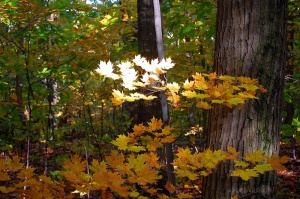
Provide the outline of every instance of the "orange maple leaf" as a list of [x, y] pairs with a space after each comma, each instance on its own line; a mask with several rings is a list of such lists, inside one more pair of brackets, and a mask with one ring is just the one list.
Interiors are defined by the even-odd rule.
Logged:
[[287, 163], [289, 161], [289, 157], [285, 156], [281, 157], [280, 158], [275, 155], [273, 155], [273, 156], [267, 159], [267, 161], [272, 167], [274, 169], [278, 171], [281, 170], [285, 170], [286, 168], [283, 164]]
[[116, 152], [118, 151], [113, 150], [112, 152], [111, 150], [110, 156], [106, 156], [106, 158], [107, 162], [110, 167], [115, 168], [120, 165], [123, 164], [124, 160], [125, 162], [125, 158], [123, 154], [121, 153]]
[[156, 151], [157, 149], [158, 148], [162, 146], [162, 143], [160, 139], [156, 137], [147, 145], [148, 152], [149, 151]]
[[148, 122], [148, 130], [149, 132], [153, 132], [157, 130], [160, 130], [162, 128], [163, 124], [161, 119], [159, 119], [159, 120], [154, 117], [151, 119], [151, 122]]
[[165, 187], [167, 191], [169, 191], [170, 194], [174, 193], [176, 191], [176, 187], [169, 181], [167, 181], [166, 185], [163, 187]]
[[236, 151], [236, 149], [230, 146], [228, 146], [227, 149], [229, 153], [227, 155], [227, 159], [234, 160], [236, 160], [239, 154], [240, 153]]

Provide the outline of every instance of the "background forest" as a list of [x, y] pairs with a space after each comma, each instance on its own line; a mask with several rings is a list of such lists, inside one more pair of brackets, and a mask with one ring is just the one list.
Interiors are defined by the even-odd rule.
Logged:
[[[237, 170], [232, 173], [244, 187], [228, 196], [218, 198], [271, 198], [272, 194], [268, 195], [257, 189], [249, 189], [245, 187], [259, 186], [253, 178], [264, 178], [267, 171], [276, 170], [282, 174], [288, 173], [293, 177], [286, 180], [284, 175], [279, 182], [290, 181], [288, 185], [276, 185], [277, 198], [298, 198], [300, 189], [299, 160], [300, 99], [299, 94], [300, 1], [295, 0], [288, 1], [287, 34], [287, 51], [285, 71], [284, 100], [282, 107], [281, 126], [281, 158], [277, 152], [273, 156], [259, 147], [240, 153], [237, 146], [213, 148], [208, 144], [209, 112], [214, 106], [224, 106], [230, 109], [240, 109], [246, 101], [254, 101], [270, 91], [266, 85], [252, 78], [227, 74], [221, 75], [214, 73], [214, 53], [216, 37], [217, 1], [161, 0], [161, 5], [164, 56], [169, 59], [162, 59], [158, 55], [156, 38], [149, 29], [149, 16], [154, 20], [153, 5], [153, 1], [143, 0], [110, 1], [58, 0], [1, 0], [0, 5], [0, 153], [0, 198], [203, 198], [202, 194], [203, 176], [210, 175], [222, 160], [230, 161]], [[163, 102], [156, 99], [167, 98], [168, 119], [164, 119], [160, 112]], [[152, 15], [142, 10], [152, 10]], [[282, 164], [286, 164], [289, 170], [285, 170]], [[225, 89], [227, 98], [222, 94]], [[142, 81], [135, 82], [136, 77]]]

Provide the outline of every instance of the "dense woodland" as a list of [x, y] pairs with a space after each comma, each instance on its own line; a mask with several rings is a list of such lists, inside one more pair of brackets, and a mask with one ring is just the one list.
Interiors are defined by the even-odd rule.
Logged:
[[300, 75], [299, 49], [300, 45], [300, 0], [197, 0], [102, 0], [1, 0], [0, 6], [0, 198], [99, 198], [103, 199], [120, 198], [203, 198], [207, 199], [268, 198], [300, 198], [300, 120], [300, 87], [299, 83]]

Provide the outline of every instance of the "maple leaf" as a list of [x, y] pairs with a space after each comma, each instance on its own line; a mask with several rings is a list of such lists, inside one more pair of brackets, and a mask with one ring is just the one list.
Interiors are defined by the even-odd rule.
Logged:
[[167, 182], [164, 187], [165, 187], [167, 191], [171, 194], [175, 192], [176, 191], [176, 187], [169, 181], [167, 181]]
[[148, 151], [155, 151], [162, 146], [162, 144], [161, 140], [155, 137], [147, 146]]
[[159, 119], [159, 120], [154, 117], [153, 117], [149, 123], [148, 121], [148, 131], [151, 132], [155, 132], [153, 131], [159, 130], [161, 129], [163, 124], [161, 119]]
[[78, 174], [82, 172], [86, 169], [86, 163], [83, 161], [82, 161], [81, 157], [77, 154], [73, 156], [70, 160], [66, 159], [64, 162], [64, 168], [67, 170], [69, 170], [75, 173], [76, 174]]
[[177, 84], [179, 83], [174, 82], [172, 83], [167, 83], [166, 88], [167, 88], [173, 92], [175, 93], [179, 93], [178, 92], [180, 88], [181, 87]]
[[231, 197], [231, 199], [238, 199], [238, 195], [234, 195], [236, 196]]
[[177, 168], [174, 172], [177, 176], [181, 178], [185, 178], [185, 177], [189, 179], [190, 180], [195, 180], [199, 178], [198, 174], [191, 171], [192, 170], [185, 169]]
[[27, 167], [29, 168], [24, 169], [26, 168], [23, 169], [17, 174], [17, 178], [22, 180], [26, 180], [33, 177], [33, 173], [35, 169], [31, 167]]
[[13, 155], [11, 164], [10, 168], [11, 170], [16, 171], [20, 170], [24, 165], [23, 163], [20, 163], [20, 158], [18, 156], [14, 156]]
[[157, 195], [159, 199], [170, 199], [170, 197], [164, 194], [159, 194]]
[[161, 139], [161, 142], [164, 143], [170, 143], [174, 142], [175, 139], [173, 135], [169, 135], [171, 136], [167, 136]]
[[218, 104], [222, 104], [227, 100], [217, 100], [213, 99], [215, 100], [211, 100], [212, 103]]
[[104, 161], [100, 162], [97, 160], [93, 159], [93, 160], [90, 166], [91, 171], [96, 172], [94, 173], [99, 172], [97, 173], [102, 172], [108, 171], [107, 170], [107, 166], [105, 162]]
[[194, 85], [195, 88], [199, 90], [207, 90], [208, 88], [207, 82], [204, 81], [206, 80], [201, 81], [195, 80]]
[[159, 159], [155, 153], [151, 152], [146, 154], [145, 155], [145, 159], [147, 163], [148, 163], [150, 167], [153, 167], [158, 169], [162, 167], [162, 165], [160, 165], [158, 159], [159, 161]]
[[180, 199], [184, 199], [193, 198], [193, 195], [188, 193], [184, 193], [182, 192], [180, 193], [176, 196]]
[[114, 79], [114, 80], [119, 79], [119, 75], [118, 75], [114, 73], [113, 72], [113, 65], [109, 60], [108, 62], [100, 61], [99, 67], [96, 69], [96, 73], [97, 72], [106, 77], [108, 77]]
[[151, 168], [147, 165], [143, 165], [138, 169], [140, 170], [136, 170], [136, 175], [131, 177], [127, 179], [129, 180], [133, 183], [138, 183], [140, 185], [145, 185], [149, 183], [152, 184], [158, 182], [156, 181], [162, 178], [163, 177], [159, 175], [159, 171]]
[[162, 133], [161, 134], [165, 136], [170, 135], [172, 130], [174, 129], [169, 126], [165, 126], [162, 130]]
[[236, 151], [236, 149], [230, 146], [228, 146], [227, 149], [229, 153], [228, 155], [227, 153], [227, 159], [234, 160], [236, 160], [239, 154], [240, 153]]
[[257, 165], [252, 169], [255, 170], [259, 173], [263, 174], [264, 172], [273, 170], [272, 166], [269, 164], [259, 164]]
[[16, 189], [17, 188], [11, 187], [0, 186], [0, 192], [7, 194], [8, 193], [14, 192]]
[[133, 131], [134, 137], [136, 137], [141, 136], [147, 129], [147, 127], [146, 127], [142, 124], [138, 124], [140, 125], [134, 125], [133, 129], [134, 133]]
[[198, 102], [196, 106], [199, 108], [202, 108], [207, 110], [213, 108], [213, 107], [206, 102], [202, 101]]
[[257, 150], [253, 153], [248, 152], [244, 158], [244, 160], [251, 162], [254, 164], [259, 163], [265, 160], [267, 157], [262, 150]]
[[114, 89], [112, 93], [112, 95], [115, 97], [111, 99], [113, 99], [114, 106], [116, 104], [120, 105], [121, 104], [125, 101], [124, 98], [124, 94], [118, 90], [116, 90]]
[[234, 97], [234, 98], [227, 100], [228, 103], [234, 105], [243, 104], [244, 102], [244, 100], [238, 97]]
[[137, 153], [142, 151], [146, 151], [145, 147], [141, 146], [129, 146], [128, 149], [130, 151]]
[[206, 94], [199, 94], [194, 91], [191, 91], [187, 90], [189, 91], [184, 91], [181, 93], [184, 97], [185, 96], [190, 99], [193, 98], [204, 99], [210, 97], [210, 95]]
[[280, 170], [284, 170], [287, 168], [283, 165], [281, 165], [287, 163], [289, 161], [289, 157], [285, 156], [281, 157], [280, 158], [275, 155], [272, 155], [274, 156], [268, 158], [267, 160], [267, 164], [268, 162], [272, 167], [274, 169], [278, 171]]
[[268, 92], [267, 89], [266, 89], [261, 85], [258, 86], [258, 87], [260, 91], [260, 92], [264, 93]]
[[6, 173], [2, 171], [0, 171], [0, 181], [9, 181], [10, 179], [9, 175]]
[[236, 160], [234, 161], [235, 163], [234, 167], [235, 166], [248, 167], [249, 165], [250, 164], [243, 161], [238, 161]]
[[180, 96], [175, 93], [170, 92], [169, 91], [167, 100], [171, 102], [173, 107], [177, 107], [179, 103], [180, 99]]
[[[145, 190], [147, 190], [145, 191], [151, 195], [153, 195], [157, 193], [157, 189], [153, 188], [150, 188], [146, 186], [141, 187]], [[147, 199], [148, 199], [148, 198], [147, 197]]]
[[183, 88], [186, 90], [194, 90], [194, 81], [190, 81], [187, 79], [184, 83]]
[[253, 84], [244, 84], [240, 85], [240, 87], [245, 88], [247, 90], [252, 91], [256, 91], [258, 88], [258, 86]]
[[122, 153], [118, 153], [118, 152], [114, 150], [112, 151], [111, 152], [109, 156], [106, 156], [106, 160], [108, 165], [113, 168], [117, 168], [117, 166], [122, 165], [124, 163], [125, 159], [124, 155]]
[[[175, 66], [174, 62], [173, 64], [171, 58], [165, 58], [161, 60], [158, 65], [159, 68], [162, 69], [168, 70], [174, 67]], [[164, 70], [163, 71], [164, 73]]]
[[240, 177], [244, 180], [247, 181], [251, 179], [253, 177], [257, 177], [259, 176], [258, 172], [252, 169], [247, 169], [245, 170], [239, 169], [235, 170], [231, 173], [231, 176], [235, 176]]
[[123, 86], [128, 89], [131, 90], [135, 90], [137, 87], [134, 86], [134, 83], [137, 77], [137, 72], [133, 69], [129, 69], [129, 68], [125, 71], [123, 71], [122, 76], [121, 75], [123, 82], [122, 86]]
[[236, 79], [235, 77], [226, 75], [222, 76], [224, 75], [221, 75], [217, 78], [219, 79], [227, 82], [230, 83]]
[[128, 148], [128, 144], [131, 140], [131, 138], [127, 137], [128, 136], [121, 134], [123, 135], [119, 135], [118, 138], [117, 138], [111, 142], [113, 145], [117, 146], [119, 150], [126, 150]]
[[253, 79], [249, 77], [241, 76], [237, 78], [240, 83], [249, 84], [249, 85], [252, 84], [257, 84], [258, 82], [258, 80], [257, 79]]

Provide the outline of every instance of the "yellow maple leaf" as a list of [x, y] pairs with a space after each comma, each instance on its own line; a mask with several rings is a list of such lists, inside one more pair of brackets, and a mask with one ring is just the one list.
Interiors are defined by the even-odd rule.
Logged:
[[170, 135], [172, 130], [174, 129], [169, 126], [165, 126], [162, 130], [162, 133], [161, 134], [165, 136]]
[[148, 131], [151, 132], [155, 132], [153, 131], [159, 130], [161, 129], [163, 124], [161, 119], [159, 119], [159, 120], [154, 117], [153, 117], [149, 123], [148, 121]]
[[208, 87], [208, 83], [204, 80], [203, 81], [197, 80], [195, 80], [194, 85], [194, 87], [198, 90], [206, 90], [210, 87]]
[[131, 140], [131, 138], [126, 136], [127, 135], [119, 135], [118, 138], [117, 138], [111, 142], [113, 145], [117, 146], [119, 150], [126, 150], [128, 148], [128, 144]]
[[172, 83], [167, 83], [166, 88], [167, 88], [173, 92], [175, 93], [179, 93], [178, 92], [180, 88], [181, 87], [177, 84], [179, 83], [174, 82]]
[[234, 167], [235, 166], [248, 167], [249, 165], [250, 164], [243, 161], [238, 161], [236, 160], [234, 161], [235, 163]]
[[257, 177], [259, 176], [258, 172], [252, 169], [247, 169], [245, 170], [239, 169], [235, 170], [231, 173], [231, 176], [235, 176], [240, 177], [244, 180], [247, 181], [253, 177]]
[[273, 170], [272, 166], [269, 164], [259, 164], [257, 165], [256, 165], [253, 169], [259, 173], [263, 174], [264, 172]]
[[190, 180], [197, 180], [199, 178], [198, 173], [198, 172], [196, 173], [190, 170], [186, 169], [177, 168], [174, 172], [177, 176], [181, 178], [185, 178], [185, 177], [189, 179]]
[[184, 82], [183, 87], [186, 91], [187, 90], [192, 90], [190, 91], [194, 90], [194, 81], [189, 81], [188, 79]]
[[128, 146], [127, 150], [128, 149], [130, 151], [137, 153], [142, 151], [146, 151], [145, 147], [141, 146]]
[[253, 79], [249, 77], [241, 76], [237, 78], [240, 83], [249, 84], [249, 85], [252, 84], [257, 84], [258, 82], [258, 80], [257, 79]]
[[235, 98], [232, 98], [226, 101], [229, 102], [227, 103], [234, 105], [243, 104], [244, 102], [244, 100], [238, 97], [233, 97]]
[[230, 83], [236, 79], [235, 77], [226, 75], [222, 76], [224, 75], [221, 75], [217, 78], [219, 79], [227, 82]]
[[251, 162], [254, 164], [259, 163], [265, 160], [266, 160], [267, 157], [262, 150], [257, 150], [253, 153], [248, 152], [244, 158], [244, 160]]
[[201, 93], [199, 94], [194, 91], [189, 91], [190, 90], [186, 91], [183, 91], [181, 94], [181, 95], [186, 97], [190, 99], [194, 98], [203, 99], [210, 97], [210, 95], [206, 94], [201, 94]]
[[202, 108], [207, 110], [213, 108], [213, 107], [206, 102], [202, 101], [198, 102], [196, 106], [199, 108]]

